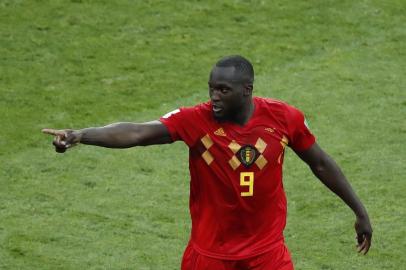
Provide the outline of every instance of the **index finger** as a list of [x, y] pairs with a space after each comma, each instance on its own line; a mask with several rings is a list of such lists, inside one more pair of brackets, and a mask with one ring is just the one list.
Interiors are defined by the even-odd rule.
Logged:
[[42, 129], [42, 131], [43, 133], [52, 135], [57, 136], [64, 136], [66, 135], [65, 131], [61, 130], [49, 129]]

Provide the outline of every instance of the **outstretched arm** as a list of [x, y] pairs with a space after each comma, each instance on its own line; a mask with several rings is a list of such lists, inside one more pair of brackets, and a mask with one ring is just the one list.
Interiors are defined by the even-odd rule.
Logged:
[[127, 148], [135, 146], [144, 146], [156, 144], [163, 144], [172, 142], [169, 132], [164, 124], [159, 121], [150, 121], [152, 122], [140, 123], [134, 123], [124, 122], [111, 124], [103, 127], [95, 127], [76, 130], [64, 129], [66, 130], [43, 129], [42, 132], [55, 136], [53, 143], [57, 152], [63, 153], [68, 149], [80, 143], [84, 144], [93, 145], [111, 148]]
[[372, 230], [367, 211], [355, 193], [339, 167], [331, 157], [321, 149], [319, 145], [316, 142], [311, 148], [302, 152], [295, 152], [299, 157], [308, 164], [312, 171], [318, 179], [345, 202], [354, 212], [356, 216], [355, 229], [357, 234], [358, 248], [358, 252], [367, 253], [371, 245]]

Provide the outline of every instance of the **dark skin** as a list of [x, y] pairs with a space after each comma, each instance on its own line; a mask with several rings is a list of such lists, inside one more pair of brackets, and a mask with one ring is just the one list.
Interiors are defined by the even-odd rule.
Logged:
[[[62, 153], [68, 149], [80, 143], [111, 148], [125, 148], [150, 145], [172, 143], [170, 135], [166, 127], [159, 120], [145, 123], [131, 123], [127, 122], [115, 123], [104, 127], [88, 128], [77, 130], [68, 130], [42, 129], [43, 132], [54, 136], [53, 143], [57, 152]], [[296, 153], [310, 168], [316, 177], [326, 186], [346, 203], [353, 211], [356, 217], [355, 225], [354, 225], [357, 237], [357, 248], [359, 253], [366, 254], [370, 248], [372, 237], [372, 229], [367, 211], [357, 196], [336, 162], [315, 143], [310, 149]], [[220, 122], [231, 122], [242, 126], [247, 123], [255, 110], [252, 98], [253, 85], [249, 78], [241, 79], [240, 75], [236, 74], [234, 67], [214, 67], [210, 74], [209, 83], [209, 93], [213, 106], [213, 115]]]

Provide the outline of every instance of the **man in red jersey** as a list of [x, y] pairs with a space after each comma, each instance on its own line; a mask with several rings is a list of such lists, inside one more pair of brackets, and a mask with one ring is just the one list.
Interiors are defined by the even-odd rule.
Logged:
[[157, 121], [142, 123], [116, 123], [104, 127], [75, 130], [62, 130], [44, 129], [43, 132], [56, 136], [53, 143], [59, 153], [79, 143], [114, 148], [122, 148], [169, 143], [179, 140], [185, 141], [190, 150], [189, 163], [191, 179], [190, 190], [190, 210], [192, 222], [192, 230], [190, 240], [183, 257], [181, 270], [197, 269], [222, 270], [292, 270], [293, 266], [289, 253], [284, 243], [283, 231], [286, 223], [286, 199], [282, 182], [282, 169], [285, 147], [289, 146], [311, 169], [316, 176], [354, 211], [356, 218], [355, 226], [359, 252], [366, 254], [371, 246], [372, 230], [367, 212], [336, 163], [318, 146], [313, 135], [308, 129], [303, 113], [286, 103], [272, 99], [252, 96], [254, 77], [253, 67], [249, 61], [240, 56], [229, 56], [221, 59], [212, 69], [209, 80], [210, 101], [193, 107], [181, 108], [166, 114]]

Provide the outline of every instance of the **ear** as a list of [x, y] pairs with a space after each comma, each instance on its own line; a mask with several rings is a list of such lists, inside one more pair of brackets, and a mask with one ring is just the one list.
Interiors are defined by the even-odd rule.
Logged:
[[252, 93], [253, 89], [253, 85], [251, 84], [246, 84], [244, 87], [243, 91], [243, 95], [246, 96], [250, 96]]

